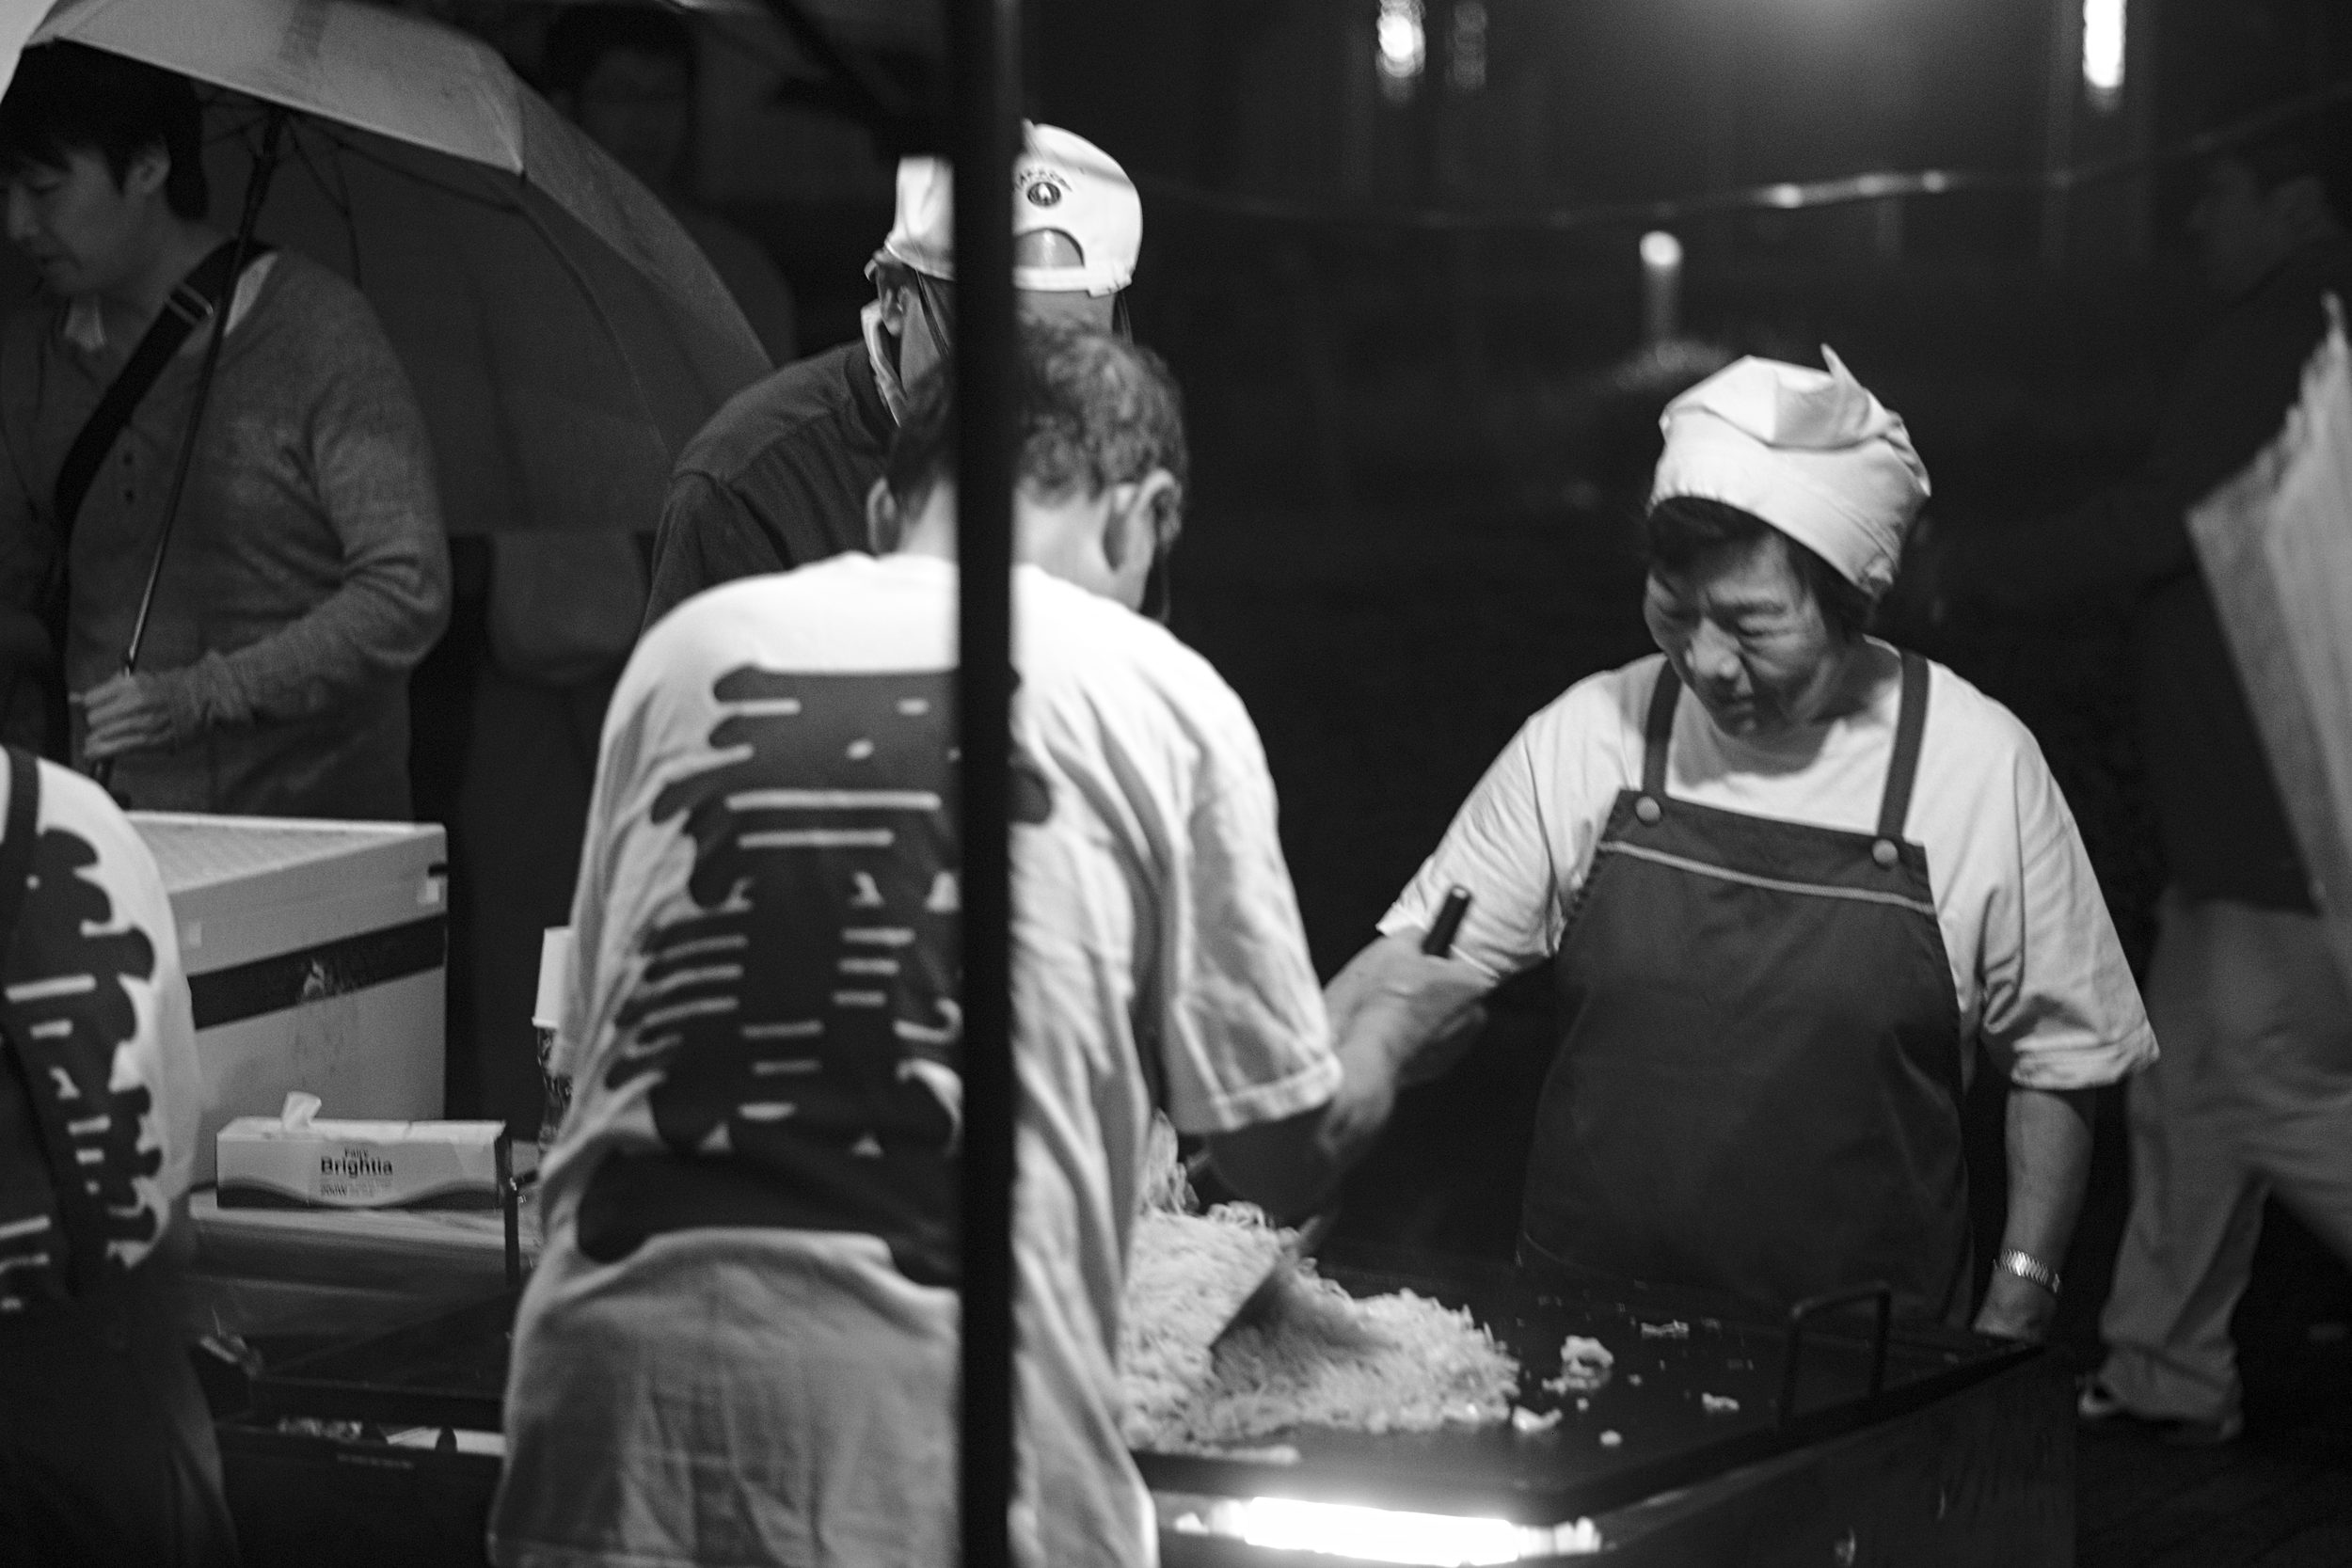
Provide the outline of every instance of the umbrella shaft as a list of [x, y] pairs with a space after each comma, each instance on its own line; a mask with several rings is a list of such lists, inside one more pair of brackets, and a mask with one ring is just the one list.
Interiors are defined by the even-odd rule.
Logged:
[[228, 284], [215, 310], [186, 425], [179, 448], [149, 568], [122, 662], [124, 674], [135, 671], [175, 520], [192, 468], [194, 455], [234, 303], [237, 287], [251, 253], [256, 226], [276, 166], [289, 111], [274, 107], [266, 122], [260, 154], [247, 181]]

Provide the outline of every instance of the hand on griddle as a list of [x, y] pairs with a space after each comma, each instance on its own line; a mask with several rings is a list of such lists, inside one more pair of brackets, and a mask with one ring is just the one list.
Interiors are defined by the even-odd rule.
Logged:
[[166, 682], [156, 675], [125, 672], [117, 674], [71, 699], [83, 710], [87, 725], [82, 750], [87, 758], [95, 762], [134, 752], [168, 750], [178, 741], [178, 716]]

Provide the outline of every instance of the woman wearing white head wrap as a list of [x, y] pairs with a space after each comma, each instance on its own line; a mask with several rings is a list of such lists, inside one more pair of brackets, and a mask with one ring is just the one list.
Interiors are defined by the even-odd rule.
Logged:
[[2153, 1041], [2073, 821], [2033, 741], [2010, 715], [1949, 672], [1864, 634], [1929, 486], [1902, 423], [1825, 351], [1826, 371], [1750, 358], [1732, 365], [1670, 404], [1649, 513], [1645, 619], [1661, 654], [1583, 681], [1528, 722], [1461, 809], [1446, 837], [1330, 994], [1333, 1018], [1350, 1033], [1380, 1027], [1358, 999], [1385, 988], [1452, 887], [1473, 895], [1455, 953], [1492, 980], [1549, 958], [1560, 986], [1563, 1041], [1540, 1101], [1522, 1213], [1521, 1262], [1548, 1275], [1628, 1277], [1723, 1290], [1770, 1307], [1882, 1280], [1903, 1313], [1969, 1322], [1976, 1290], [1959, 1107], [1981, 1041], [2009, 1078], [2009, 1218], [1976, 1324], [1989, 1332], [2036, 1338], [2048, 1324], [2088, 1164], [2087, 1092], [2153, 1055]]

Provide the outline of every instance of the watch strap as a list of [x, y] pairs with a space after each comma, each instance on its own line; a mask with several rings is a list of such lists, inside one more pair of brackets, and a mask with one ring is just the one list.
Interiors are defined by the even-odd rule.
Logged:
[[1997, 1267], [2042, 1288], [2054, 1296], [2060, 1294], [2061, 1285], [2060, 1276], [2056, 1271], [2023, 1250], [2012, 1248], [2002, 1251], [1997, 1259]]

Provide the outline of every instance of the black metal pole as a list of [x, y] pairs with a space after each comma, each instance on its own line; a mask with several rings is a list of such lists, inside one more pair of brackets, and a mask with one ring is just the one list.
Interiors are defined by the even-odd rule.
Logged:
[[1001, 1568], [1010, 1562], [1008, 1514], [1014, 1485], [1014, 1270], [1011, 1239], [1015, 1165], [1015, 1083], [1012, 1055], [1009, 806], [1012, 523], [1015, 430], [1012, 414], [1015, 342], [1010, 209], [1011, 168], [1020, 135], [1020, 0], [949, 0], [954, 196], [960, 590], [959, 721], [961, 762], [963, 1053], [961, 1526], [964, 1568]]

